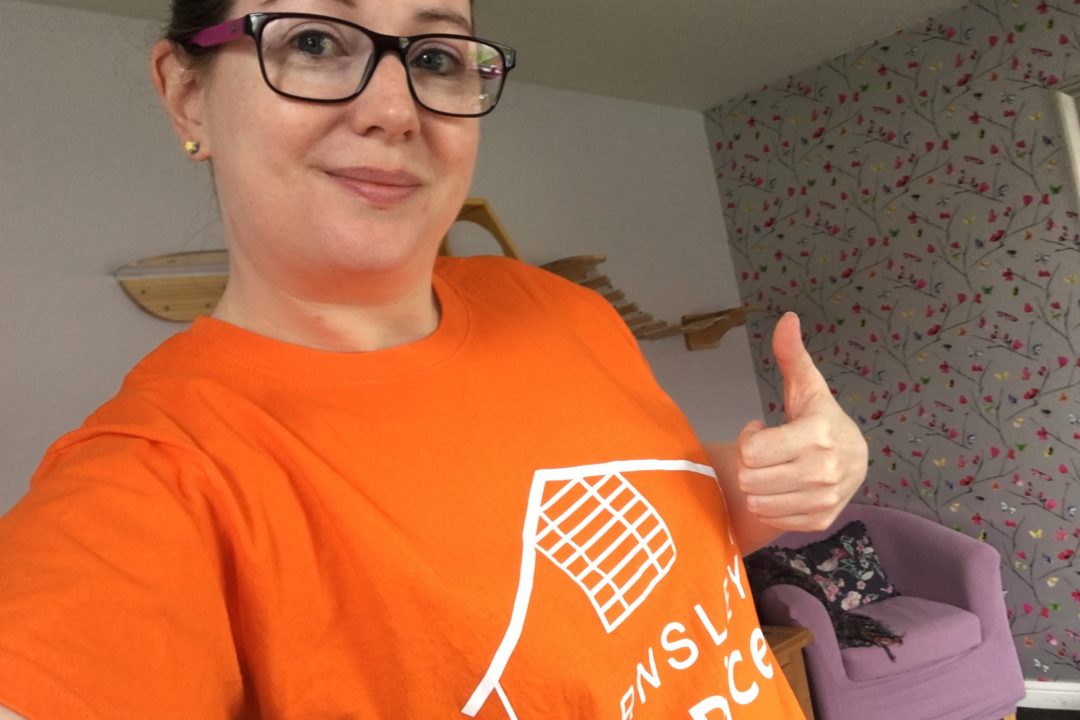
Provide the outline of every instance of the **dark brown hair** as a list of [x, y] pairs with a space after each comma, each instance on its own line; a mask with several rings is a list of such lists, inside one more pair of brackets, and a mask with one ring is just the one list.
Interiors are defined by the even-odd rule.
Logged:
[[224, 22], [229, 19], [234, 5], [234, 0], [171, 0], [169, 21], [163, 32], [163, 38], [171, 41], [184, 49], [196, 64], [200, 64], [198, 58], [211, 55], [212, 49], [188, 44], [189, 39], [202, 29]]

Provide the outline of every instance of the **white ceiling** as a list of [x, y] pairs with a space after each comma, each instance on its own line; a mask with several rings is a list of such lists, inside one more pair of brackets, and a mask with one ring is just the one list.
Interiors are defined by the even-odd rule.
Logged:
[[[706, 110], [723, 100], [824, 61], [932, 16], [965, 4], [965, 0], [657, 0], [650, 2], [627, 0], [477, 0], [476, 13], [479, 34], [517, 48], [520, 62], [512, 80], [699, 110]], [[39, 2], [157, 20], [165, 19], [169, 0], [33, 0]]]

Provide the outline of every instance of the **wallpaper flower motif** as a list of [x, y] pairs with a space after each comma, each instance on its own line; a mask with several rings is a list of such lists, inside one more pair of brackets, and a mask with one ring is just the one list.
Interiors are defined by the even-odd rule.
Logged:
[[1080, 81], [1080, 1], [983, 0], [716, 108], [705, 116], [743, 300], [769, 309], [750, 325], [761, 391], [773, 419], [781, 413], [782, 391], [767, 342], [773, 317], [789, 309], [801, 313], [808, 346], [840, 401], [858, 421], [871, 445], [871, 468], [861, 501], [906, 509], [992, 543], [1002, 554], [1006, 601], [1025, 672], [1030, 678], [1080, 680], [1080, 259], [1080, 188], [1074, 188], [1052, 89]]

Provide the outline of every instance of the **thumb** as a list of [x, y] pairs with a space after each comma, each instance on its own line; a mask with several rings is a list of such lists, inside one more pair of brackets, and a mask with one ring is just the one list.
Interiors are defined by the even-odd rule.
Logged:
[[792, 312], [788, 312], [781, 317], [774, 330], [772, 343], [773, 351], [784, 384], [785, 413], [789, 421], [803, 414], [814, 401], [823, 395], [831, 397], [831, 393], [823, 377], [803, 344], [799, 316]]

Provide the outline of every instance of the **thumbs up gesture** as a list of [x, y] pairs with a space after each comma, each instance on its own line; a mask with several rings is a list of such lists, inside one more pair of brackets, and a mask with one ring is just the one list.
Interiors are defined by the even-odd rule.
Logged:
[[854, 494], [867, 474], [868, 446], [858, 427], [838, 404], [802, 342], [799, 318], [793, 313], [786, 313], [777, 323], [773, 337], [773, 351], [783, 379], [786, 422], [771, 428], [756, 420], [746, 425], [737, 438], [735, 459], [737, 487], [744, 494], [745, 510], [762, 524], [782, 531], [813, 531], [828, 527]]

